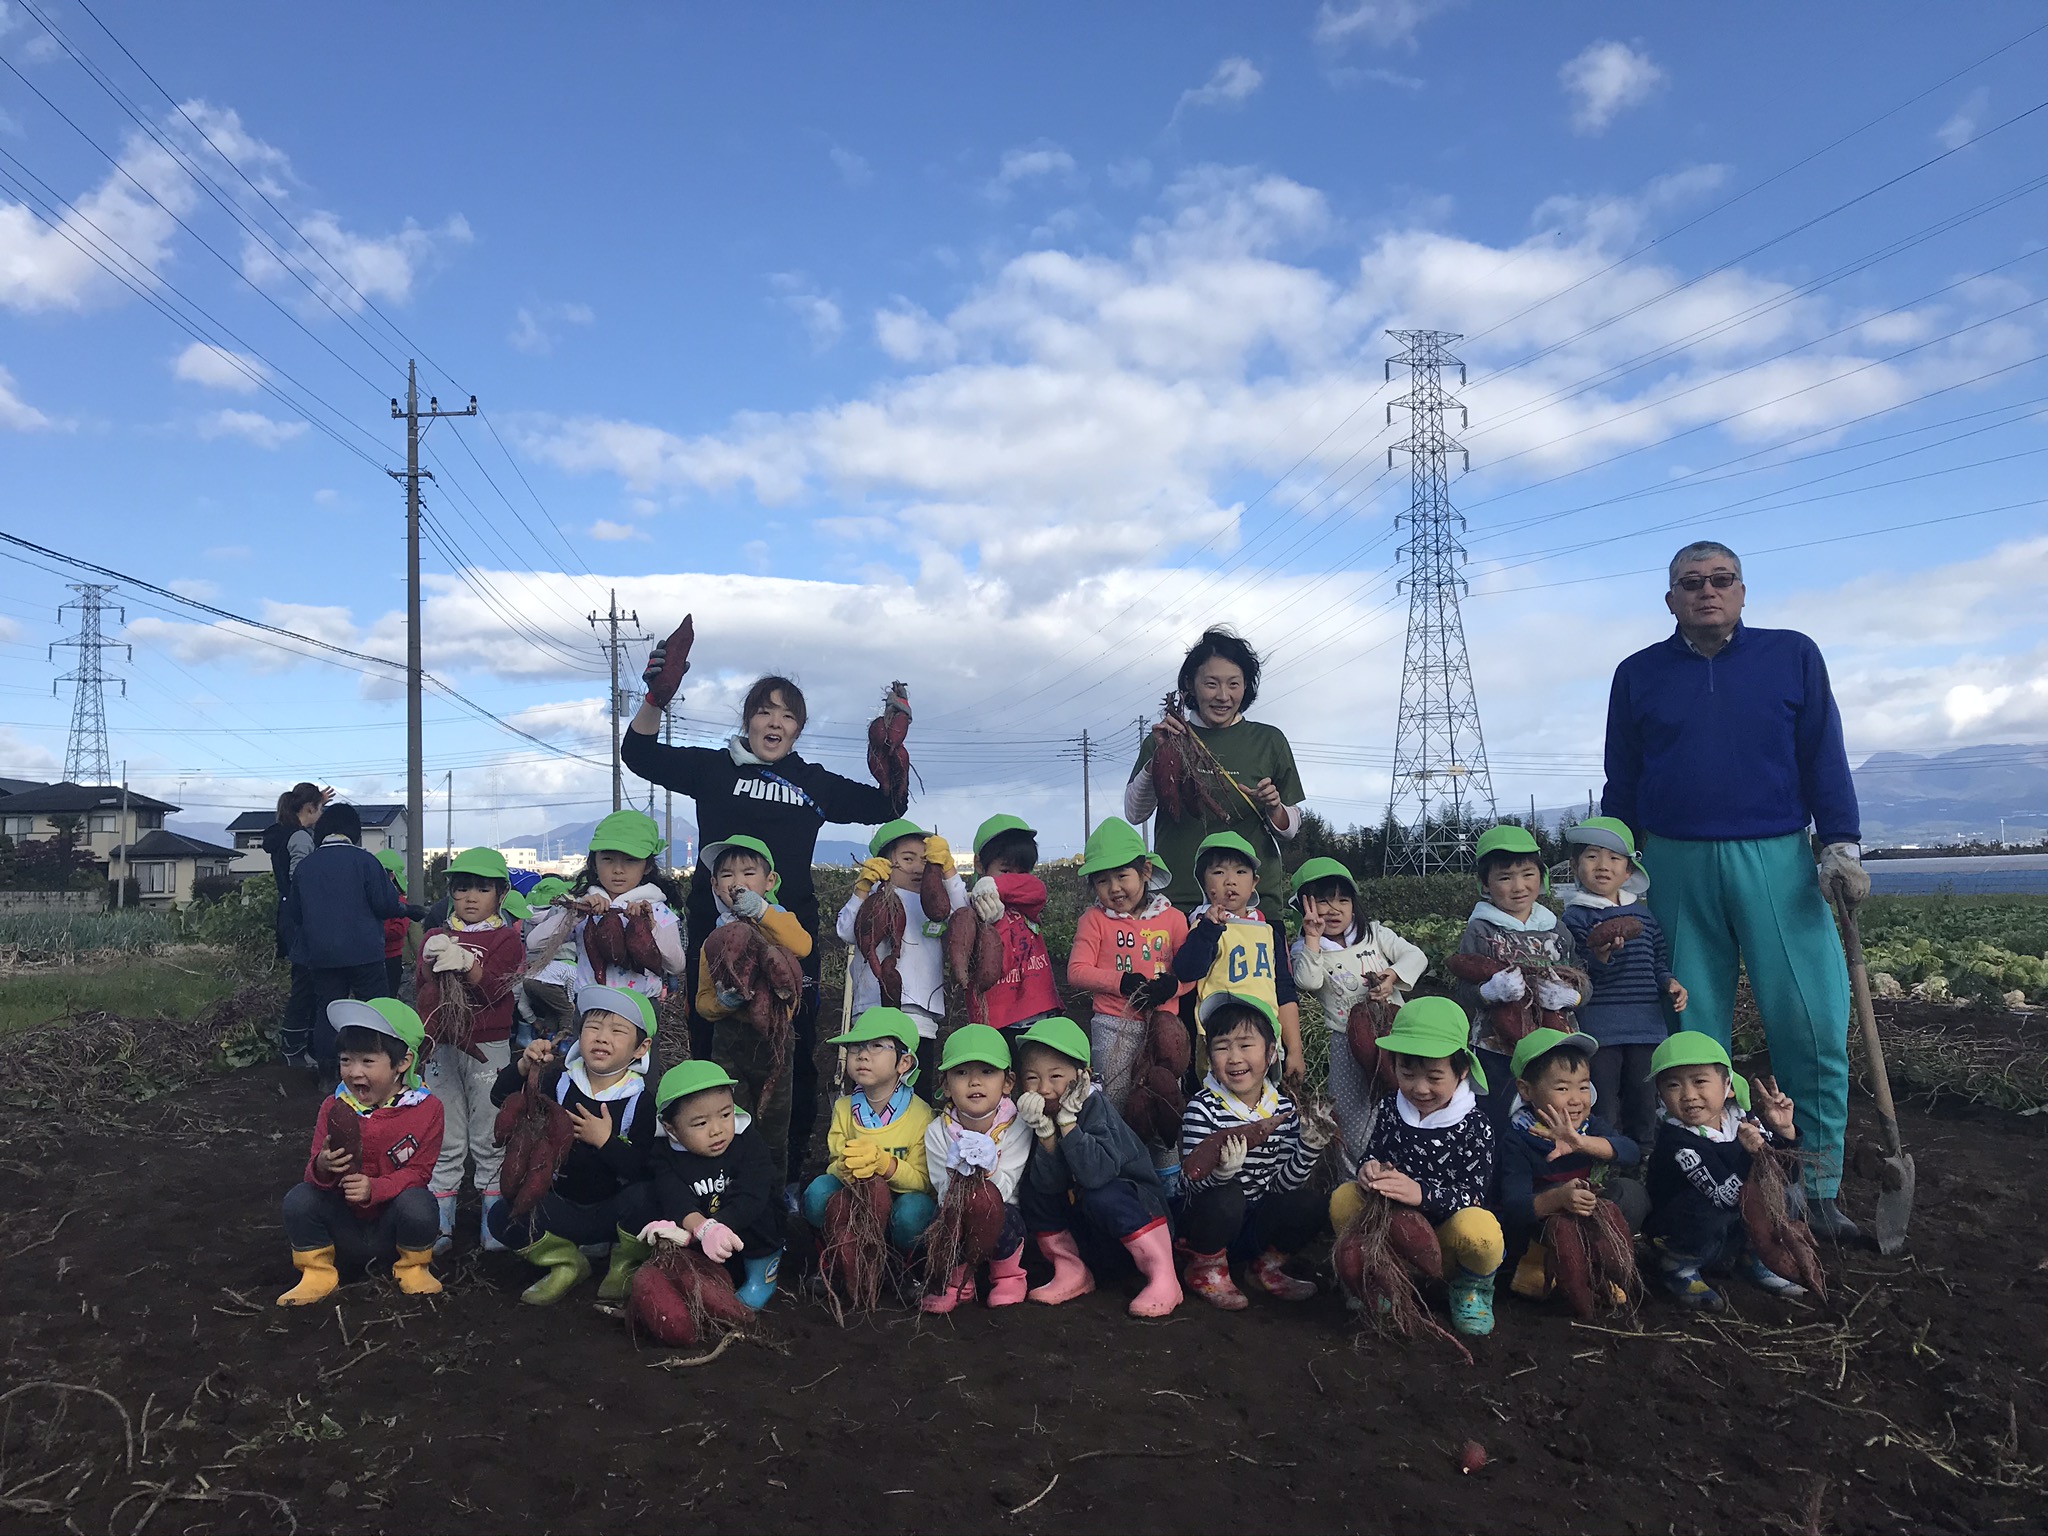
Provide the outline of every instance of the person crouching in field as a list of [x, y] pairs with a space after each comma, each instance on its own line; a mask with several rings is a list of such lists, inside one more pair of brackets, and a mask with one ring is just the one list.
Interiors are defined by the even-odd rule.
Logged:
[[[1014, 1086], [1011, 1046], [1000, 1031], [984, 1024], [966, 1024], [952, 1031], [940, 1059], [940, 1111], [926, 1130], [926, 1161], [936, 1200], [943, 1209], [950, 1191], [984, 1175], [1004, 1206], [1003, 1220], [990, 1257], [987, 1304], [992, 1308], [1022, 1303], [1028, 1284], [1022, 1262], [1024, 1227], [1017, 1203], [1019, 1186], [1031, 1150], [1031, 1136], [1021, 1123], [1010, 1094]], [[924, 1312], [944, 1315], [978, 1295], [974, 1267], [957, 1262], [947, 1272], [928, 1275], [928, 1293], [919, 1302]], [[927, 1252], [927, 1265], [942, 1265], [946, 1259]]]
[[338, 1287], [342, 1266], [356, 1272], [373, 1261], [391, 1263], [398, 1288], [407, 1295], [432, 1295], [443, 1288], [430, 1269], [436, 1230], [435, 1207], [427, 1184], [443, 1138], [443, 1106], [421, 1083], [416, 1070], [426, 1035], [417, 1012], [395, 999], [341, 1000], [330, 1003], [327, 1018], [335, 1033], [341, 1083], [321, 1104], [303, 1180], [283, 1198], [283, 1221], [300, 1281], [277, 1299], [279, 1305], [308, 1305], [322, 1301]]
[[833, 1104], [827, 1138], [828, 1168], [807, 1186], [802, 1200], [805, 1220], [822, 1233], [831, 1197], [850, 1181], [880, 1177], [890, 1188], [889, 1242], [900, 1254], [909, 1254], [937, 1214], [926, 1162], [925, 1134], [934, 1117], [930, 1105], [911, 1091], [918, 1074], [918, 1025], [901, 1009], [879, 1006], [864, 1010], [848, 1031], [826, 1042], [843, 1048], [848, 1089]]
[[1021, 1088], [1016, 1100], [1018, 1115], [1035, 1140], [1019, 1191], [1019, 1208], [1027, 1229], [1054, 1272], [1049, 1282], [1028, 1293], [1029, 1300], [1056, 1305], [1094, 1291], [1096, 1282], [1083, 1250], [1112, 1254], [1119, 1243], [1146, 1282], [1127, 1310], [1135, 1317], [1164, 1317], [1177, 1307], [1183, 1296], [1174, 1268], [1166, 1200], [1146, 1147], [1091, 1078], [1089, 1037], [1068, 1018], [1038, 1020], [1022, 1032], [1017, 1049]]
[[[546, 1193], [525, 1216], [514, 1218], [507, 1200], [492, 1205], [486, 1216], [495, 1246], [515, 1248], [544, 1273], [521, 1293], [523, 1303], [546, 1306], [561, 1300], [592, 1273], [582, 1248], [611, 1242], [610, 1266], [597, 1291], [601, 1301], [623, 1301], [635, 1270], [651, 1253], [637, 1234], [656, 1215], [651, 1162], [657, 1138], [657, 1118], [648, 1083], [657, 1024], [653, 1003], [644, 992], [594, 984], [578, 991], [579, 1033], [567, 1049], [555, 1095], [570, 1118], [575, 1136]], [[536, 1039], [499, 1074], [490, 1096], [501, 1107], [534, 1072], [546, 1069], [559, 1052], [553, 1039]]]
[[758, 1312], [774, 1295], [783, 1249], [783, 1205], [768, 1148], [748, 1115], [734, 1105], [735, 1080], [714, 1062], [686, 1061], [665, 1072], [657, 1089], [657, 1107], [666, 1136], [655, 1157], [655, 1183], [660, 1219], [642, 1231], [643, 1239], [696, 1244], [711, 1261], [740, 1269], [735, 1276], [738, 1300]]

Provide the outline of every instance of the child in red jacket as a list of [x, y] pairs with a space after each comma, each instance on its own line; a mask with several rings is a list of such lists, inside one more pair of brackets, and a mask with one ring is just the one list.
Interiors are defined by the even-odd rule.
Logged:
[[[387, 995], [394, 997], [400, 996], [406, 944], [410, 936], [412, 919], [408, 914], [385, 920], [383, 927]], [[377, 861], [388, 873], [395, 888], [403, 900], [407, 890], [403, 854], [388, 849], [376, 853]]]
[[427, 933], [416, 966], [418, 1006], [436, 1048], [425, 1069], [425, 1082], [445, 1107], [449, 1128], [431, 1178], [440, 1232], [434, 1251], [443, 1252], [451, 1245], [459, 1190], [467, 1163], [483, 1209], [479, 1235], [486, 1250], [501, 1249], [488, 1221], [489, 1208], [499, 1200], [498, 1180], [503, 1154], [494, 1137], [496, 1112], [490, 1094], [510, 1058], [510, 1039], [515, 1026], [515, 994], [523, 973], [525, 951], [520, 929], [500, 908], [510, 881], [503, 856], [493, 849], [476, 847], [458, 854], [449, 864], [449, 911], [445, 925]]
[[974, 835], [974, 855], [978, 877], [969, 897], [980, 920], [995, 927], [1001, 939], [1004, 968], [1000, 978], [988, 991], [973, 1020], [1012, 1033], [1040, 1018], [1059, 1013], [1062, 1005], [1049, 953], [1038, 926], [1049, 894], [1044, 883], [1032, 873], [1039, 859], [1035, 832], [1019, 817], [1000, 813], [985, 820]]
[[341, 1000], [329, 1004], [328, 1022], [337, 1030], [341, 1083], [321, 1106], [303, 1179], [283, 1200], [283, 1220], [300, 1281], [277, 1299], [279, 1305], [307, 1305], [321, 1301], [337, 1289], [341, 1264], [358, 1271], [373, 1260], [391, 1263], [399, 1289], [407, 1295], [432, 1295], [443, 1288], [430, 1269], [435, 1231], [434, 1203], [426, 1187], [444, 1135], [442, 1105], [421, 1084], [416, 1068], [426, 1033], [417, 1012], [394, 999]]

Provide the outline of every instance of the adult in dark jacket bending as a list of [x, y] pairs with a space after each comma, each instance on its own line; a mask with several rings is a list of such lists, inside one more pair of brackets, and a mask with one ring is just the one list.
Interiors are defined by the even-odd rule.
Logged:
[[[644, 779], [695, 799], [700, 849], [743, 833], [760, 839], [771, 849], [781, 881], [777, 902], [793, 914], [815, 941], [802, 963], [807, 981], [794, 1019], [788, 1165], [793, 1174], [802, 1167], [818, 1111], [815, 1054], [820, 953], [818, 907], [811, 872], [819, 830], [826, 822], [877, 826], [903, 814], [908, 796], [893, 799], [877, 786], [843, 777], [799, 756], [794, 749], [808, 717], [804, 695], [791, 679], [773, 675], [760, 678], [748, 691], [741, 712], [742, 728], [721, 748], [671, 747], [658, 741], [661, 708], [643, 702], [621, 744], [623, 764]], [[699, 862], [688, 895], [688, 986], [692, 1056], [709, 1059], [711, 1024], [695, 1012], [701, 946], [718, 922], [711, 877]], [[662, 653], [658, 647], [648, 671], [657, 675]]]

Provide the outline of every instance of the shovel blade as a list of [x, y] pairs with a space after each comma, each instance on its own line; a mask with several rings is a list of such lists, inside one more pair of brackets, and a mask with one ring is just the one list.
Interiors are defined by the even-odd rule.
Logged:
[[1912, 1155], [1903, 1152], [1884, 1161], [1875, 1219], [1875, 1232], [1879, 1250], [1885, 1257], [1895, 1256], [1905, 1249], [1916, 1189], [1916, 1172]]

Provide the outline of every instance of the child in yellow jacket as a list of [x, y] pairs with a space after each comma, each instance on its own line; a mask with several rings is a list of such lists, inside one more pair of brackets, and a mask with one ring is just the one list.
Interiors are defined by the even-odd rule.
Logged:
[[[709, 963], [700, 962], [696, 1014], [712, 1023], [711, 1058], [736, 1078], [746, 1091], [746, 1105], [770, 1153], [779, 1186], [786, 1177], [787, 1145], [791, 1106], [792, 1064], [784, 1062], [777, 1091], [763, 1104], [761, 1091], [775, 1068], [769, 1039], [741, 1014], [749, 1000], [737, 993], [724, 993], [715, 985]], [[768, 845], [753, 836], [739, 835], [704, 847], [701, 862], [711, 870], [718, 927], [737, 921], [752, 922], [767, 940], [789, 951], [799, 961], [809, 956], [813, 941], [794, 914], [773, 903], [772, 897], [780, 882]]]
[[924, 1135], [935, 1113], [926, 1101], [910, 1091], [917, 1072], [918, 1031], [915, 1022], [901, 1009], [878, 1005], [864, 1010], [851, 1029], [827, 1042], [845, 1047], [846, 1072], [850, 1087], [833, 1105], [828, 1134], [829, 1169], [808, 1185], [803, 1200], [804, 1217], [815, 1228], [823, 1230], [827, 1203], [851, 1179], [884, 1177], [893, 1193], [888, 1236], [898, 1252], [909, 1253], [937, 1214], [928, 1170]]

